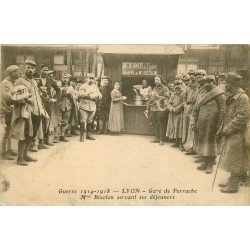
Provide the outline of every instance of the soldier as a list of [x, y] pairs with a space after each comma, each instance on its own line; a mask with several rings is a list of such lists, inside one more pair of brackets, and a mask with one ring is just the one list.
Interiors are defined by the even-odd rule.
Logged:
[[250, 118], [250, 108], [249, 99], [247, 95], [240, 87], [242, 77], [235, 73], [229, 72], [226, 78], [226, 83], [225, 87], [227, 92], [230, 92], [226, 102], [226, 111], [224, 119], [221, 127], [217, 134], [218, 138], [223, 138], [221, 149], [221, 158], [219, 163], [219, 167], [230, 173], [230, 177], [228, 179], [225, 183], [220, 183], [218, 187], [221, 187], [220, 191], [224, 193], [234, 193], [238, 192], [239, 186], [239, 177], [242, 171], [249, 170], [250, 163], [249, 160], [249, 153], [245, 143], [244, 135]]
[[[42, 95], [42, 100], [46, 111], [50, 119], [51, 119], [51, 115], [52, 95], [52, 89], [55, 89], [55, 91], [60, 91], [60, 90], [55, 81], [53, 77], [53, 71], [49, 70], [49, 69], [46, 65], [42, 65], [40, 80], [38, 86], [41, 91]], [[53, 146], [53, 143], [50, 141], [49, 136], [50, 133], [49, 128], [49, 122], [44, 116], [42, 119], [43, 130], [44, 136], [44, 140], [39, 139], [39, 144], [38, 148], [40, 149], [44, 149], [48, 148], [44, 145], [50, 146]]]
[[[36, 63], [31, 60], [25, 60], [25, 66], [24, 71], [25, 75], [17, 79], [14, 85], [13, 95], [15, 91], [18, 93], [20, 89], [23, 94], [23, 98], [16, 102], [13, 116], [12, 127], [12, 137], [19, 140], [18, 145], [18, 153], [17, 164], [22, 165], [28, 165], [27, 161], [28, 162], [38, 161], [27, 154], [31, 143], [36, 138], [38, 129], [40, 125], [41, 119], [41, 115], [43, 115], [44, 109], [39, 94], [39, 90], [33, 77], [35, 71]], [[24, 94], [27, 93], [27, 95]]]
[[68, 124], [72, 107], [72, 98], [69, 87], [70, 87], [70, 85], [69, 80], [70, 76], [68, 73], [64, 73], [62, 74], [61, 85], [61, 99], [59, 104], [60, 108], [61, 116], [61, 124], [60, 129], [61, 127], [61, 134], [59, 140], [63, 142], [68, 142], [67, 138], [66, 140], [65, 138], [65, 134]]
[[79, 133], [77, 132], [78, 126], [78, 115], [77, 98], [77, 92], [76, 90], [77, 78], [73, 77], [70, 78], [70, 83], [69, 90], [71, 94], [71, 99], [72, 107], [71, 111], [70, 116], [68, 127], [66, 131], [66, 133], [68, 137], [73, 136], [79, 136]]
[[189, 70], [188, 74], [190, 78], [190, 82], [184, 95], [183, 101], [184, 105], [183, 118], [182, 142], [184, 143], [184, 147], [187, 152], [185, 153], [188, 154], [193, 154], [193, 144], [194, 134], [190, 126], [190, 117], [192, 113], [194, 105], [195, 105], [196, 99], [198, 93], [198, 89], [199, 85], [196, 80], [195, 74], [195, 70]]
[[[39, 148], [39, 150], [44, 149], [48, 149], [48, 147], [46, 147], [43, 143], [44, 136], [43, 131], [43, 126], [42, 121], [41, 121], [37, 134], [37, 138], [34, 139], [30, 146], [30, 147], [29, 151], [33, 152], [37, 152], [38, 150]], [[40, 82], [40, 76], [38, 72], [35, 72], [33, 75], [33, 79], [36, 81], [37, 85], [38, 86]], [[40, 90], [40, 96], [42, 96], [42, 92]], [[41, 142], [42, 140], [42, 144]]]
[[92, 74], [88, 74], [87, 77], [87, 82], [83, 84], [82, 85], [79, 90], [78, 94], [79, 98], [79, 109], [80, 119], [79, 117], [80, 123], [80, 140], [82, 143], [85, 139], [85, 131], [86, 133], [86, 139], [91, 140], [95, 140], [90, 134], [92, 121], [96, 111], [96, 99], [100, 97], [101, 95], [98, 88], [94, 83], [94, 75]]
[[[198, 85], [196, 87], [194, 95], [190, 98], [192, 98], [192, 104], [190, 110], [189, 109], [190, 113], [189, 115], [191, 118], [192, 111], [196, 102], [202, 95], [205, 91], [202, 80], [205, 75], [206, 75], [206, 71], [202, 69], [198, 69], [195, 73], [195, 75], [194, 76]], [[191, 127], [191, 125], [189, 122], [188, 134], [187, 138], [186, 147], [187, 150], [186, 155], [196, 155], [195, 146], [195, 140], [197, 139], [195, 133]], [[191, 93], [192, 94], [193, 94], [192, 90]]]
[[12, 150], [11, 145], [11, 123], [13, 112], [14, 107], [12, 102], [11, 100], [10, 93], [14, 85], [15, 80], [19, 78], [20, 76], [20, 71], [19, 67], [15, 65], [10, 65], [6, 70], [7, 77], [2, 81], [0, 86], [1, 102], [1, 112], [4, 118], [5, 124], [5, 129], [2, 147], [2, 158], [4, 159], [11, 160], [15, 159], [11, 156], [17, 156], [17, 154]]
[[192, 129], [196, 132], [197, 136], [197, 143], [196, 148], [198, 156], [202, 159], [202, 165], [196, 168], [199, 170], [205, 170], [205, 173], [210, 174], [213, 170], [213, 165], [217, 154], [216, 143], [216, 134], [220, 127], [225, 114], [225, 110], [226, 104], [224, 92], [221, 88], [215, 85], [215, 76], [209, 75], [203, 78], [204, 86], [206, 92], [197, 102], [194, 107], [191, 118], [191, 125]]
[[111, 101], [111, 93], [112, 89], [109, 82], [109, 78], [107, 76], [103, 76], [102, 79], [101, 86], [99, 89], [99, 90], [101, 94], [101, 98], [99, 99], [98, 106], [98, 113], [100, 132], [98, 133], [102, 134], [106, 134], [107, 132], [108, 126], [109, 116]]
[[149, 114], [155, 126], [155, 139], [151, 142], [155, 143], [159, 143], [160, 146], [164, 145], [164, 140], [166, 133], [166, 126], [168, 122], [168, 115], [169, 113], [168, 108], [166, 104], [170, 97], [170, 93], [169, 89], [165, 86], [164, 87], [164, 82], [162, 76], [160, 75], [156, 75], [155, 78], [155, 83], [156, 87], [154, 88], [150, 94], [150, 99], [149, 99], [145, 113], [147, 115]]
[[175, 82], [175, 89], [173, 98], [170, 99], [168, 107], [170, 112], [169, 115], [167, 129], [166, 136], [171, 139], [175, 139], [175, 144], [171, 147], [179, 147], [180, 150], [183, 151], [182, 136], [183, 114], [182, 116], [183, 110], [183, 96], [182, 81], [178, 80], [176, 81]]

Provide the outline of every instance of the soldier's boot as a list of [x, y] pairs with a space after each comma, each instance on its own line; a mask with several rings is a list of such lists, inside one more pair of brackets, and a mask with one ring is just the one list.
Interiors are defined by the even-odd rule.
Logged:
[[17, 156], [17, 152], [15, 152], [12, 148], [11, 138], [8, 138], [8, 143], [7, 150], [9, 153], [9, 155], [13, 156]]
[[205, 171], [206, 174], [211, 174], [213, 171], [213, 165], [209, 164], [207, 167], [207, 169]]
[[191, 149], [186, 152], [185, 154], [188, 155], [196, 155], [196, 153], [193, 149], [192, 147]]
[[30, 139], [27, 139], [27, 140], [24, 151], [23, 157], [26, 162], [34, 162], [38, 160], [29, 156], [28, 157], [28, 152], [31, 142], [32, 144], [32, 139], [28, 138]]
[[208, 168], [206, 167], [208, 167], [206, 162], [203, 162], [199, 167], [198, 165], [197, 170], [204, 171]]
[[53, 143], [59, 143], [60, 141], [59, 140], [59, 136], [58, 136], [60, 133], [60, 126], [57, 126], [55, 129], [55, 135], [54, 133]]
[[160, 140], [159, 145], [162, 146], [164, 145], [164, 141], [162, 140]]
[[183, 144], [184, 143], [180, 143], [179, 149], [182, 151], [185, 151]]
[[240, 171], [238, 178], [239, 182], [239, 186], [248, 186], [249, 184], [249, 177], [247, 173], [247, 171], [242, 171], [241, 173]]
[[67, 138], [66, 140], [65, 138], [66, 126], [67, 125], [63, 124], [61, 126], [61, 136], [59, 138], [60, 141], [64, 142], [68, 142]]
[[18, 151], [17, 164], [20, 165], [27, 166], [28, 164], [24, 159], [24, 153], [26, 145], [26, 141], [18, 141]]
[[225, 181], [218, 184], [219, 187], [223, 188], [227, 187], [229, 182], [229, 178], [228, 177], [226, 181], [225, 179]]
[[237, 193], [239, 188], [238, 178], [238, 174], [231, 173], [231, 175], [229, 179], [228, 184], [226, 187], [220, 189], [221, 192], [224, 193]]
[[85, 140], [84, 135], [84, 125], [85, 127], [84, 123], [81, 123], [80, 126], [80, 142], [84, 142], [84, 138]]
[[8, 139], [3, 139], [2, 152], [1, 158], [7, 160], [14, 160], [14, 158], [12, 157], [7, 149], [7, 147]]
[[104, 132], [103, 133], [104, 121], [103, 120], [99, 120], [99, 132], [98, 130], [97, 134], [103, 134]]
[[159, 143], [160, 141], [161, 140], [157, 137], [155, 137], [153, 141], [150, 142], [155, 143]]
[[170, 147], [172, 147], [176, 148], [180, 146], [180, 140], [178, 139], [176, 139], [175, 143]]
[[199, 156], [195, 161], [195, 163], [203, 163], [205, 160], [205, 158], [201, 156]]
[[87, 134], [86, 139], [89, 140], [95, 140], [95, 138], [90, 135], [91, 129], [91, 123], [87, 123]]
[[44, 144], [44, 140], [43, 139], [39, 139], [38, 149], [41, 150], [46, 149], [50, 149]]
[[36, 140], [33, 140], [30, 146], [29, 151], [32, 152], [37, 152], [38, 150], [38, 146]]

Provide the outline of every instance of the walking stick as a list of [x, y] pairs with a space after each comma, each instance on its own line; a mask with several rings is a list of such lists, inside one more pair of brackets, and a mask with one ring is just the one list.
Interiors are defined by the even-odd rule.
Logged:
[[212, 193], [213, 189], [217, 175], [218, 169], [221, 159], [222, 153], [224, 150], [226, 144], [226, 140], [225, 139], [223, 146], [222, 146], [218, 162], [216, 168], [215, 174], [212, 185], [211, 191]]

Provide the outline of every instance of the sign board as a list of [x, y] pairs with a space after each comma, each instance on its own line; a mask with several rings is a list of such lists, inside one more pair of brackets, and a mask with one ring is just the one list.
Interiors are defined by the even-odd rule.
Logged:
[[123, 62], [122, 65], [122, 75], [135, 75], [141, 76], [156, 75], [157, 73], [157, 64], [152, 63], [140, 62]]

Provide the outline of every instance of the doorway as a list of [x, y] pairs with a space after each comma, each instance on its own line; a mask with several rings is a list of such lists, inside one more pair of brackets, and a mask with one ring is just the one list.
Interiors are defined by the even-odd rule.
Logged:
[[130, 76], [126, 77], [122, 77], [122, 94], [123, 96], [127, 96], [127, 103], [133, 103], [133, 100], [135, 96], [135, 92], [133, 90], [133, 86], [136, 85], [140, 85], [142, 84], [142, 80], [147, 80], [149, 87], [150, 85], [152, 89], [153, 88], [155, 87], [154, 78], [154, 76]]

